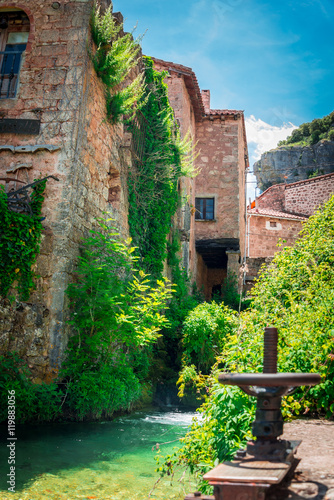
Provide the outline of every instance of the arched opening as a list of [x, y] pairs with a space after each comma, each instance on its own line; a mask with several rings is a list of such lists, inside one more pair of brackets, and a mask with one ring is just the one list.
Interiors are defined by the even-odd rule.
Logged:
[[0, 10], [0, 99], [14, 98], [17, 92], [19, 77], [23, 54], [26, 48], [28, 40], [30, 28], [30, 22], [28, 16], [23, 10], [17, 8], [3, 7]]

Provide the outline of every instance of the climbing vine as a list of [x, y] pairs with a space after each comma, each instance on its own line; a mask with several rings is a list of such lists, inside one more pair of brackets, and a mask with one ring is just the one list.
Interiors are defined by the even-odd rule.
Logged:
[[46, 180], [34, 186], [30, 205], [32, 210], [32, 214], [12, 212], [8, 207], [7, 196], [2, 185], [0, 188], [0, 211], [1, 215], [0, 224], [0, 295], [6, 298], [11, 288], [16, 289], [21, 300], [27, 300], [31, 291], [35, 287], [33, 279], [34, 275], [32, 267], [35, 262], [39, 249], [41, 237], [41, 232], [43, 228], [40, 220], [41, 208], [44, 199], [43, 194], [46, 184]]
[[112, 123], [116, 123], [120, 121], [123, 115], [132, 115], [143, 95], [144, 89], [143, 74], [139, 74], [130, 84], [126, 85], [126, 81], [130, 72], [138, 63], [138, 56], [140, 49], [140, 37], [134, 40], [131, 33], [123, 33], [123, 24], [116, 21], [112, 14], [111, 6], [106, 10], [105, 14], [101, 14], [98, 4], [95, 1], [91, 18], [91, 26], [92, 38], [96, 45], [96, 52], [91, 56], [94, 67], [97, 74], [105, 85], [107, 114], [108, 118]]
[[[181, 141], [179, 130], [174, 118], [173, 110], [168, 99], [168, 89], [165, 82], [166, 72], [159, 72], [154, 69], [152, 58], [144, 57], [145, 67], [145, 88], [142, 100], [140, 113], [142, 126], [145, 130], [142, 139], [142, 156], [136, 160], [128, 175], [129, 193], [129, 223], [131, 235], [135, 244], [138, 248], [145, 270], [155, 276], [159, 276], [163, 270], [163, 264], [167, 256], [167, 236], [170, 232], [172, 227], [172, 219], [180, 202], [180, 196], [178, 190], [178, 181], [180, 177], [186, 175], [190, 176], [194, 175], [192, 142], [190, 136]], [[128, 128], [136, 135], [136, 121], [131, 121]]]

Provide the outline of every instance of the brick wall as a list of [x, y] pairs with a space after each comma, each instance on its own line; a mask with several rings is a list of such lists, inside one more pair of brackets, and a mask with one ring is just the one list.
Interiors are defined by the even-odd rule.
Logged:
[[287, 185], [285, 187], [285, 208], [288, 212], [297, 214], [310, 215], [319, 207], [319, 205], [327, 201], [334, 192], [334, 173], [325, 175]]
[[[248, 229], [247, 254], [249, 258], [272, 257], [278, 251], [282, 250], [286, 246], [293, 246], [302, 228], [302, 222], [293, 220], [253, 215], [248, 216]], [[280, 238], [282, 241], [282, 246], [277, 247]], [[276, 224], [276, 227], [271, 227], [271, 222]]]
[[273, 210], [284, 211], [285, 197], [285, 184], [277, 184], [279, 185], [274, 185], [269, 188], [262, 194], [258, 197], [257, 202], [257, 208], [268, 208]]
[[[123, 125], [111, 126], [106, 120], [103, 86], [95, 74], [87, 50], [87, 43], [90, 43], [89, 22], [92, 0], [78, 0], [61, 4], [60, 9], [54, 9], [43, 0], [6, 1], [0, 0], [0, 7], [15, 7], [23, 9], [27, 13], [30, 23], [30, 33], [27, 48], [23, 57], [16, 98], [0, 100], [2, 118], [41, 119], [40, 135], [0, 134], [0, 146], [11, 146], [15, 147], [41, 145], [41, 149], [35, 152], [18, 153], [8, 149], [0, 148], [0, 177], [6, 177], [10, 171], [25, 163], [30, 168], [19, 168], [17, 172], [18, 178], [27, 181], [27, 174], [31, 183], [35, 178], [52, 174], [59, 178], [59, 182], [51, 180], [47, 183], [42, 213], [45, 218], [41, 253], [37, 260], [38, 286], [29, 301], [39, 313], [29, 314], [29, 304], [20, 305], [27, 314], [21, 313], [20, 320], [21, 328], [17, 329], [15, 337], [10, 334], [18, 321], [14, 310], [12, 319], [0, 332], [3, 348], [8, 351], [18, 348], [19, 354], [26, 358], [33, 371], [36, 381], [47, 380], [56, 373], [62, 358], [68, 335], [66, 288], [73, 277], [81, 240], [95, 224], [95, 217], [102, 217], [104, 211], [110, 211], [123, 235], [127, 237], [127, 205], [126, 168], [131, 159], [129, 150], [122, 147], [124, 143]], [[49, 145], [57, 148], [53, 151], [44, 148]], [[14, 188], [13, 182], [7, 187]]]

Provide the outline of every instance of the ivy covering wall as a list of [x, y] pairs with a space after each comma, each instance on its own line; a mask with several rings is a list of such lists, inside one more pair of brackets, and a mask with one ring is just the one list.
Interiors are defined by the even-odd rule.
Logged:
[[[172, 228], [172, 219], [180, 202], [180, 198], [178, 190], [178, 181], [182, 175], [193, 175], [191, 150], [192, 146], [191, 142], [187, 137], [181, 141], [179, 130], [174, 117], [174, 113], [168, 99], [168, 88], [164, 80], [168, 72], [159, 72], [154, 69], [152, 58], [144, 57], [145, 68], [144, 81], [146, 85], [143, 97], [143, 104], [140, 103], [141, 123], [144, 129], [141, 159], [137, 159], [129, 173], [128, 183], [129, 187], [129, 223], [131, 236], [140, 253], [145, 270], [157, 277], [163, 270], [163, 264], [167, 256], [167, 236]], [[135, 134], [135, 122], [131, 122], [128, 129]]]
[[32, 214], [14, 212], [8, 208], [7, 195], [4, 190], [3, 186], [0, 186], [0, 211], [1, 215], [0, 222], [0, 295], [5, 298], [9, 293], [11, 289], [18, 291], [18, 297], [22, 300], [28, 300], [31, 290], [35, 287], [33, 279], [34, 274], [32, 268], [38, 254], [41, 238], [41, 232], [43, 228], [40, 220], [42, 203], [44, 199], [43, 194], [46, 184], [46, 180], [33, 188], [30, 205]]

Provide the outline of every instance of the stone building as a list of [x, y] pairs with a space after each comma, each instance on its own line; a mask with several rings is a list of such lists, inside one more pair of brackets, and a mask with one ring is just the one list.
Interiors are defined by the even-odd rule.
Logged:
[[[334, 192], [334, 172], [289, 184], [279, 184], [271, 186], [256, 199], [247, 210], [247, 256], [248, 268], [246, 280], [250, 282], [255, 278], [261, 264], [267, 259], [273, 257], [276, 252], [281, 250], [286, 246], [293, 246], [302, 228], [302, 223], [323, 203], [327, 201]], [[277, 246], [280, 241], [281, 245]]]
[[125, 237], [127, 233], [127, 204], [126, 169], [129, 153], [123, 146], [124, 134], [123, 125], [112, 126], [106, 120], [103, 85], [94, 72], [87, 48], [92, 0], [76, 0], [69, 2], [56, 2], [41, 0], [0, 0], [1, 49], [0, 150], [0, 177], [18, 181], [5, 181], [6, 190], [16, 189], [19, 181], [30, 182], [37, 178], [53, 175], [60, 181], [48, 180], [43, 207], [44, 231], [40, 255], [37, 260], [38, 285], [28, 304], [23, 304], [15, 311], [8, 305], [2, 307], [2, 335], [0, 339], [2, 350], [15, 350], [27, 359], [37, 380], [48, 380], [57, 371], [67, 339], [66, 312], [67, 308], [65, 291], [72, 278], [81, 239], [91, 229], [95, 219], [105, 211], [111, 212]]
[[[197, 154], [196, 163], [198, 174], [192, 181], [185, 179], [183, 189], [189, 200], [190, 211], [194, 214], [186, 228], [188, 235], [184, 235], [187, 241], [185, 254], [189, 255], [189, 269], [194, 277], [199, 288], [203, 288], [206, 299], [210, 299], [213, 292], [219, 292], [229, 270], [238, 275], [241, 262], [244, 255], [245, 237], [245, 178], [248, 165], [248, 153], [243, 111], [210, 109], [210, 90], [200, 91], [196, 76], [191, 68], [170, 62], [154, 59], [156, 68], [168, 72], [167, 82], [169, 90], [169, 98], [179, 124], [182, 136], [189, 133], [194, 142]], [[186, 208], [185, 215], [189, 212]]]
[[[52, 175], [57, 178], [48, 180], [42, 212], [44, 229], [41, 248], [36, 264], [37, 288], [27, 303], [12, 305], [7, 301], [0, 302], [0, 338], [1, 352], [15, 351], [28, 362], [36, 382], [49, 380], [57, 374], [68, 339], [68, 306], [65, 290], [73, 279], [81, 240], [95, 224], [95, 219], [110, 211], [123, 237], [128, 237], [128, 210], [127, 173], [132, 161], [130, 149], [131, 135], [125, 131], [123, 124], [111, 125], [106, 119], [104, 89], [93, 68], [87, 48], [91, 47], [89, 21], [93, 0], [52, 1], [38, 0], [0, 0], [0, 179], [7, 192], [42, 177]], [[245, 169], [247, 165], [247, 151], [243, 113], [235, 110], [209, 110], [210, 91], [200, 92], [195, 73], [189, 68], [155, 59], [157, 69], [167, 69], [170, 99], [183, 136], [189, 132], [199, 154], [195, 165], [201, 170], [197, 178], [181, 180], [179, 188], [185, 202], [177, 217], [181, 235], [183, 265], [209, 298], [213, 290], [219, 289], [228, 269], [238, 271], [240, 259], [243, 255], [245, 227]]]

